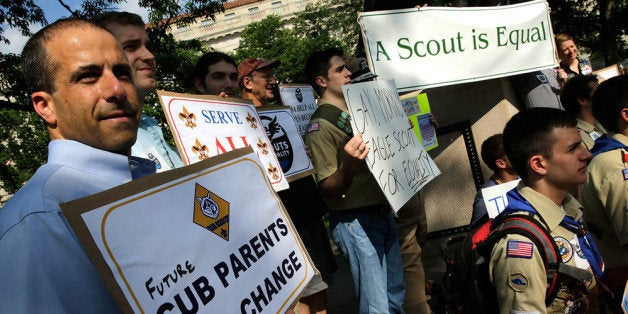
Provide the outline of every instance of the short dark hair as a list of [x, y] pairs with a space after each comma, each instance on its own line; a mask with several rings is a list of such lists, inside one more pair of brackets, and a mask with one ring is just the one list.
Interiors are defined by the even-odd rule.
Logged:
[[207, 75], [208, 71], [208, 67], [216, 63], [223, 61], [228, 63], [234, 66], [237, 70], [238, 66], [232, 57], [224, 53], [216, 51], [212, 51], [204, 54], [198, 59], [194, 69], [194, 78], [198, 78], [203, 79]]
[[592, 106], [594, 117], [608, 130], [619, 133], [623, 130], [620, 131], [617, 123], [620, 113], [623, 109], [628, 107], [628, 75], [624, 74], [619, 76], [613, 77], [601, 83], [594, 93], [592, 99]]
[[576, 117], [580, 113], [582, 109], [577, 99], [579, 98], [590, 99], [593, 88], [590, 83], [598, 83], [598, 79], [596, 75], [579, 75], [574, 77], [567, 81], [561, 92], [560, 97], [561, 102], [566, 111]]
[[106, 29], [109, 24], [113, 23], [121, 25], [128, 25], [145, 27], [146, 25], [142, 19], [142, 17], [137, 14], [123, 11], [122, 12], [114, 11], [108, 11], [100, 14], [93, 18], [93, 22]]
[[497, 170], [496, 161], [498, 159], [502, 159], [506, 156], [503, 144], [503, 135], [500, 133], [491, 136], [484, 141], [481, 146], [481, 156], [483, 161], [491, 170], [495, 171]]
[[331, 58], [335, 56], [344, 57], [344, 51], [340, 48], [335, 47], [317, 51], [312, 52], [308, 57], [306, 61], [304, 70], [308, 84], [310, 84], [319, 95], [321, 94], [321, 89], [316, 82], [316, 78], [321, 75], [327, 79], [328, 71], [331, 66], [330, 62]]
[[74, 28], [81, 29], [88, 27], [105, 30], [88, 20], [81, 18], [65, 18], [58, 20], [35, 33], [27, 42], [22, 51], [21, 58], [21, 64], [22, 74], [31, 93], [41, 91], [51, 93], [55, 91], [54, 81], [54, 77], [59, 65], [50, 58], [46, 45], [61, 31]]
[[564, 111], [554, 108], [537, 107], [539, 108], [532, 108], [521, 111], [512, 117], [507, 123], [504, 129], [503, 136], [503, 142], [506, 154], [511, 164], [520, 177], [525, 181], [529, 178], [528, 163], [530, 158], [535, 155], [540, 155], [547, 158], [552, 158], [552, 148], [556, 141], [552, 131], [557, 128], [575, 128], [577, 123], [575, 118]]

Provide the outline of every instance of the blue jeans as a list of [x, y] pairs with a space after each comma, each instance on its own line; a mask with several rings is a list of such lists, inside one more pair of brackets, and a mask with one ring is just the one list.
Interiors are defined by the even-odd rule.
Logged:
[[397, 233], [392, 213], [388, 213], [384, 215], [372, 214], [332, 212], [330, 218], [330, 228], [334, 242], [348, 259], [353, 279], [354, 288], [358, 298], [360, 313], [403, 313], [402, 306], [404, 301], [405, 287], [403, 279], [403, 269]]

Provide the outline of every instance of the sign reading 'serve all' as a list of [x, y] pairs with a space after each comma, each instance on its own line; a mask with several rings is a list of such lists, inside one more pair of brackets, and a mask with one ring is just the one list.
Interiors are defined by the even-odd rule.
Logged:
[[61, 205], [64, 213], [84, 248], [123, 311], [127, 313], [282, 313], [291, 308], [316, 271], [280, 200], [267, 179], [265, 168], [251, 148], [247, 147], [204, 160], [192, 165], [137, 180], [92, 196]]
[[254, 106], [247, 100], [227, 98], [205, 95], [182, 94], [158, 91], [158, 95], [182, 159], [186, 165], [239, 148], [250, 146], [256, 151], [265, 168], [266, 174], [276, 191], [287, 189], [289, 185], [287, 181], [260, 119]]
[[557, 65], [548, 4], [545, 0], [535, 0], [512, 5], [489, 7], [467, 7], [463, 8], [443, 7], [366, 12], [360, 13], [359, 20], [363, 32], [370, 69], [382, 79], [395, 79], [399, 91], [407, 91], [501, 77], [555, 67]]

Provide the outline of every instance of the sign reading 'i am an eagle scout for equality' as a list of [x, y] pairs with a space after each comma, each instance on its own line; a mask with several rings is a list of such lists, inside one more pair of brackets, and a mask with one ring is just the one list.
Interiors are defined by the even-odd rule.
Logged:
[[414, 132], [413, 128], [402, 106], [393, 80], [380, 80], [376, 81], [345, 85], [341, 86], [351, 117], [350, 122], [354, 134], [362, 134], [364, 142], [369, 149], [366, 159], [366, 163], [369, 169], [374, 176], [392, 208], [396, 212], [426, 184], [441, 173], [425, 150]]
[[507, 6], [454, 8], [450, 7], [432, 7], [360, 13], [359, 18], [370, 68], [381, 79], [394, 79], [401, 92], [501, 77], [550, 68], [557, 65], [551, 24], [547, 1], [537, 0]]
[[204, 160], [189, 166], [143, 178], [101, 193], [61, 205], [63, 211], [79, 240], [123, 311], [127, 313], [253, 313], [279, 313], [288, 310], [308, 284], [316, 270], [279, 198], [267, 180], [265, 168], [251, 148], [247, 147]]
[[186, 165], [239, 148], [250, 146], [256, 151], [266, 170], [266, 174], [276, 191], [286, 190], [289, 186], [259, 117], [255, 108], [249, 100], [217, 97], [218, 96], [182, 94], [162, 91], [157, 91], [161, 103], [166, 117], [182, 159]]

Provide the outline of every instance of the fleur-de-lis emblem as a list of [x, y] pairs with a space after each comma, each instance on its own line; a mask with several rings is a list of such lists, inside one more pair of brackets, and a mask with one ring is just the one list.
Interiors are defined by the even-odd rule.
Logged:
[[279, 179], [279, 169], [270, 163], [269, 162], [269, 166], [267, 169], [269, 175], [271, 175], [272, 179], [275, 180]]
[[246, 121], [250, 124], [251, 128], [256, 129], [257, 129], [257, 119], [248, 112], [247, 114]]
[[192, 146], [192, 151], [197, 154], [199, 159], [202, 160], [207, 159], [209, 156], [208, 151], [208, 147], [204, 144], [203, 144], [197, 139], [196, 138], [195, 145]]
[[265, 142], [260, 138], [258, 138], [257, 146], [260, 151], [261, 149], [262, 154], [264, 155], [268, 155], [268, 144]]
[[196, 127], [196, 121], [195, 123], [196, 117], [194, 114], [195, 113], [190, 113], [184, 106], [182, 112], [179, 113], [179, 117], [180, 119], [185, 121], [185, 126], [188, 127], [192, 128]]

